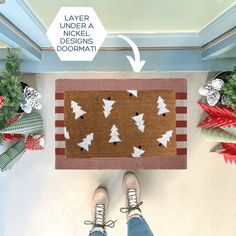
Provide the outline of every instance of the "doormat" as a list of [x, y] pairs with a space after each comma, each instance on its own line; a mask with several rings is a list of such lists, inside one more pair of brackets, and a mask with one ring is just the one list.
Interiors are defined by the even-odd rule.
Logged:
[[149, 79], [141, 80], [137, 79], [121, 80], [88, 80], [56, 80], [56, 120], [55, 124], [56, 128], [56, 133], [55, 137], [56, 141], [56, 169], [138, 169], [185, 169], [187, 164], [187, 115], [186, 98], [187, 100], [186, 87], [187, 81], [184, 79]]
[[69, 136], [66, 140], [66, 158], [106, 157], [140, 157], [144, 158], [149, 157], [176, 155], [176, 150], [175, 133], [176, 125], [175, 90], [144, 91], [130, 90], [128, 91], [98, 91], [94, 92], [88, 91], [66, 91], [64, 94], [64, 110], [65, 126]]

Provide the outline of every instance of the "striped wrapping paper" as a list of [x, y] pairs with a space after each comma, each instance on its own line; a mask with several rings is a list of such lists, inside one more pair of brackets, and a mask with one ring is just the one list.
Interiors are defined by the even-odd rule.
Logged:
[[24, 154], [25, 150], [25, 145], [23, 140], [20, 140], [11, 147], [6, 151], [0, 155], [0, 170], [3, 171], [10, 169], [11, 169], [15, 162]]
[[7, 127], [0, 131], [0, 133], [17, 134], [24, 134], [26, 135], [31, 133], [35, 133], [43, 129], [43, 121], [41, 115], [38, 113], [40, 112], [33, 112], [29, 114], [25, 114], [22, 118], [11, 124], [7, 126]]
[[[60, 79], [56, 81], [55, 102], [55, 143], [56, 165], [56, 169], [186, 169], [187, 167], [187, 79], [147, 79], [143, 80], [139, 79], [105, 79], [93, 80], [89, 79], [83, 80]], [[65, 153], [64, 124], [64, 91], [89, 91], [106, 90], [110, 91], [129, 90], [127, 89], [148, 90], [161, 89], [176, 90], [176, 148], [177, 154], [174, 156], [167, 156], [163, 157], [159, 156], [155, 157], [141, 158], [137, 159], [124, 157], [104, 158], [99, 157], [89, 158], [66, 158]]]

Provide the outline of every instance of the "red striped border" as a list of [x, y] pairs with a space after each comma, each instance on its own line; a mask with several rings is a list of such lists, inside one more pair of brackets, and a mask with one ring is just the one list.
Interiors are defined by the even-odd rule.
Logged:
[[180, 92], [182, 93], [178, 92], [176, 94], [176, 99], [182, 99], [187, 100], [187, 93], [185, 92]]
[[[187, 169], [187, 148], [177, 148], [177, 156], [163, 157], [147, 157], [140, 159], [134, 159], [125, 157], [123, 158], [96, 158], [96, 157], [88, 159], [80, 158], [65, 158], [65, 148], [55, 147], [56, 161], [56, 169], [120, 169], [135, 169], [139, 168], [146, 169]], [[89, 83], [96, 81], [94, 80], [86, 81], [76, 80], [76, 85], [74, 80], [56, 80], [56, 87], [55, 100], [64, 100], [64, 91], [66, 91], [68, 87], [72, 90], [80, 90], [84, 91], [89, 89], [85, 89], [86, 86], [89, 86]], [[176, 94], [176, 99], [181, 100], [187, 100], [187, 95], [186, 91], [187, 89], [187, 85], [186, 80], [180, 79], [175, 79], [177, 82], [178, 91]], [[187, 134], [176, 134], [176, 142], [187, 142]], [[177, 128], [187, 128], [187, 120], [179, 120], [175, 122]], [[176, 114], [187, 114], [187, 109], [186, 105], [181, 107], [176, 107]], [[60, 106], [55, 106], [55, 114], [64, 114], [64, 107]], [[60, 120], [55, 120], [55, 128], [64, 128], [64, 121]], [[64, 134], [55, 134], [55, 140], [61, 142], [65, 141]], [[173, 86], [173, 78], [170, 84], [169, 79], [164, 79], [166, 80], [161, 80], [161, 85], [166, 82]], [[100, 86], [97, 87], [97, 90], [103, 90], [100, 79]], [[73, 81], [73, 86], [67, 84], [71, 81]], [[163, 89], [161, 88], [156, 88], [152, 85], [152, 89]], [[108, 86], [103, 89], [108, 90]], [[126, 80], [122, 80], [120, 82], [122, 83]], [[160, 86], [160, 81], [156, 80], [159, 84]], [[182, 92], [179, 91], [181, 86]], [[118, 90], [113, 88], [110, 90]], [[143, 90], [147, 90], [148, 86], [147, 87]], [[94, 83], [92, 90], [94, 90]], [[151, 80], [148, 80], [147, 83]], [[152, 84], [154, 83], [152, 80]], [[81, 86], [85, 84], [85, 86]]]
[[[176, 141], [187, 141], [187, 134], [177, 134], [176, 137]], [[63, 136], [64, 138], [64, 135]]]
[[63, 100], [64, 98], [64, 93], [55, 93], [55, 100]]
[[179, 113], [177, 114], [182, 114], [187, 113], [187, 107], [176, 107], [176, 114]]
[[176, 127], [186, 128], [187, 126], [187, 121], [186, 120], [180, 121], [177, 120], [176, 123]]

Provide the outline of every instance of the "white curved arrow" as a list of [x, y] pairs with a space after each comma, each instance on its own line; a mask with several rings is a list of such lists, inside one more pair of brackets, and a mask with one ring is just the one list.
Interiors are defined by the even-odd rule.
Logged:
[[128, 37], [121, 35], [119, 35], [117, 36], [125, 40], [131, 47], [133, 51], [134, 55], [134, 59], [130, 56], [126, 56], [130, 63], [132, 67], [134, 72], [140, 72], [142, 68], [145, 63], [145, 61], [144, 60], [140, 61], [140, 55], [139, 50], [135, 43], [130, 39]]

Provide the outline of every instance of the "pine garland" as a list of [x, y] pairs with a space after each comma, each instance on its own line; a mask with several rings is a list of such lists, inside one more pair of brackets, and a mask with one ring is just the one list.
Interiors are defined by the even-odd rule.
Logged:
[[22, 75], [20, 71], [20, 69], [19, 52], [11, 49], [8, 50], [8, 55], [5, 64], [5, 69], [0, 78], [0, 94], [3, 98], [4, 105], [0, 108], [0, 129], [4, 129], [7, 125], [7, 121], [16, 115], [17, 112], [19, 108], [20, 102], [22, 99], [23, 95], [22, 90], [21, 83], [20, 83]]
[[234, 110], [236, 107], [236, 67], [235, 65], [234, 69], [231, 74], [226, 77], [224, 83], [225, 81], [225, 84], [222, 89], [225, 96], [227, 100], [227, 104], [233, 108]]

